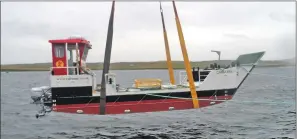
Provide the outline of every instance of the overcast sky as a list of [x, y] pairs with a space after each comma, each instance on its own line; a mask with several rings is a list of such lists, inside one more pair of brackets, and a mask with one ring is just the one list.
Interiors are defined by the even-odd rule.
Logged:
[[[240, 54], [261, 51], [266, 51], [265, 60], [291, 58], [295, 56], [295, 2], [198, 2], [176, 2], [177, 8], [181, 22], [188, 51], [190, 61], [211, 60], [217, 59], [217, 55], [209, 51], [213, 49], [222, 51], [221, 59], [235, 59]], [[112, 2], [5, 2], [1, 4], [1, 64], [22, 63], [32, 63], [51, 62], [51, 46], [47, 40], [66, 38], [72, 35], [80, 35], [92, 42], [93, 48], [89, 53], [87, 62], [103, 62], [109, 16]], [[117, 2], [115, 9], [115, 14], [114, 35], [111, 62], [138, 61], [151, 61], [166, 60], [165, 50], [159, 5], [159, 2]], [[173, 60], [183, 60], [177, 32], [172, 4], [171, 2], [162, 2], [172, 59]]]

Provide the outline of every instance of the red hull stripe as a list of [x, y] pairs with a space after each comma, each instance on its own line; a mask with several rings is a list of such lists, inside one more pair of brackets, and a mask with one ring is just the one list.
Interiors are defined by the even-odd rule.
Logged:
[[[128, 102], [117, 102], [113, 103], [111, 102], [106, 104], [106, 114], [119, 114], [129, 113], [150, 112], [163, 111], [174, 110], [193, 109], [193, 104], [191, 98], [190, 100], [180, 99], [164, 99], [162, 100], [147, 100], [135, 102], [136, 101]], [[54, 111], [59, 112], [74, 113], [78, 113], [78, 111], [82, 111], [82, 113], [87, 114], [99, 114], [99, 103], [93, 103], [91, 104], [77, 104], [63, 105], [59, 105], [53, 106]], [[218, 104], [225, 101], [200, 100], [200, 107], [206, 107], [211, 105]], [[221, 96], [216, 99], [221, 100], [232, 99], [232, 96]], [[198, 98], [201, 99], [209, 99], [209, 97], [205, 98]]]

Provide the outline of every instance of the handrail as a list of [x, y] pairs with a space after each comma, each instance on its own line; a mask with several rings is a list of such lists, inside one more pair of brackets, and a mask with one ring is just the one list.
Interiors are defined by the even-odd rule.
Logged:
[[[79, 71], [79, 69], [78, 68], [73, 66], [74, 67], [50, 67], [50, 71], [52, 71], [54, 69], [75, 69], [77, 74], [72, 74], [74, 75], [78, 75]], [[68, 73], [67, 73], [67, 75], [72, 75]]]
[[186, 71], [180, 71], [179, 73], [180, 77], [179, 78], [180, 84], [183, 84], [185, 81], [187, 77], [187, 75], [182, 73], [186, 73]]
[[88, 75], [89, 74], [93, 76], [96, 76], [96, 74], [90, 69], [86, 67], [80, 67], [80, 69], [82, 69], [85, 73], [86, 71]]
[[61, 68], [78, 68], [76, 67], [50, 67], [50, 69]]

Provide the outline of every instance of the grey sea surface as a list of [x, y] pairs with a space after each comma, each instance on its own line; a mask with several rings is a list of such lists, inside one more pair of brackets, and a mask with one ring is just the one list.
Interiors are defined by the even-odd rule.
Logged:
[[[253, 72], [268, 75], [251, 74], [242, 85], [231, 101], [209, 107], [198, 109], [174, 111], [127, 114], [123, 115], [86, 115], [59, 113], [51, 112], [47, 116], [37, 119], [34, 117], [39, 107], [31, 103], [30, 90], [33, 87], [49, 85], [49, 72], [1, 72], [1, 139], [33, 139], [54, 138], [58, 139], [71, 138], [83, 139], [87, 138], [140, 139], [161, 139], [212, 138], [216, 139], [221, 138], [233, 138], [237, 139], [244, 138], [258, 139], [275, 138], [295, 138], [296, 124], [295, 118], [296, 114], [295, 105], [295, 67], [276, 67], [272, 68], [256, 68]], [[160, 78], [168, 82], [168, 74], [167, 70], [127, 70], [123, 71], [111, 71], [117, 74], [117, 82], [123, 86], [130, 86], [133, 82], [135, 78]], [[101, 81], [101, 71], [96, 71], [97, 77], [97, 81]], [[178, 70], [174, 72], [177, 80], [179, 77]]]

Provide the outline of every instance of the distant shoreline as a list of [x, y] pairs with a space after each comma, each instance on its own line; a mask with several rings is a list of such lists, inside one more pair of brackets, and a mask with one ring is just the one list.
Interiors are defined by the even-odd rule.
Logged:
[[[125, 62], [111, 63], [110, 70], [166, 70], [167, 66], [166, 61], [156, 61], [154, 62]], [[35, 71], [50, 71], [51, 63], [37, 63], [35, 64], [19, 64], [5, 65], [1, 65], [1, 72], [14, 72]], [[257, 68], [272, 67], [291, 67], [295, 66], [295, 62], [294, 64], [291, 62], [289, 63], [285, 61], [260, 61], [258, 65], [256, 66]], [[194, 67], [199, 67], [203, 69], [212, 63], [218, 63], [218, 61], [201, 61], [199, 62], [191, 62], [191, 66]], [[92, 70], [102, 70], [104, 64], [100, 63], [88, 63], [87, 66]], [[185, 69], [183, 61], [172, 61], [173, 67], [176, 70], [181, 70]], [[221, 60], [219, 63], [223, 65], [227, 65], [232, 62], [230, 61], [232, 60]]]
[[[49, 71], [49, 69], [45, 70], [47, 69], [1, 69], [1, 72], [26, 72], [41, 71]], [[124, 71], [133, 70], [167, 70], [167, 68], [164, 68], [160, 69], [109, 69], [112, 70], [120, 70]], [[284, 66], [270, 65], [272, 66], [258, 66], [255, 68], [267, 68], [276, 67], [274, 68], [281, 67], [294, 67], [294, 65]], [[90, 69], [94, 71], [95, 70], [103, 70], [101, 69]], [[176, 70], [185, 70], [183, 69], [173, 69]]]

